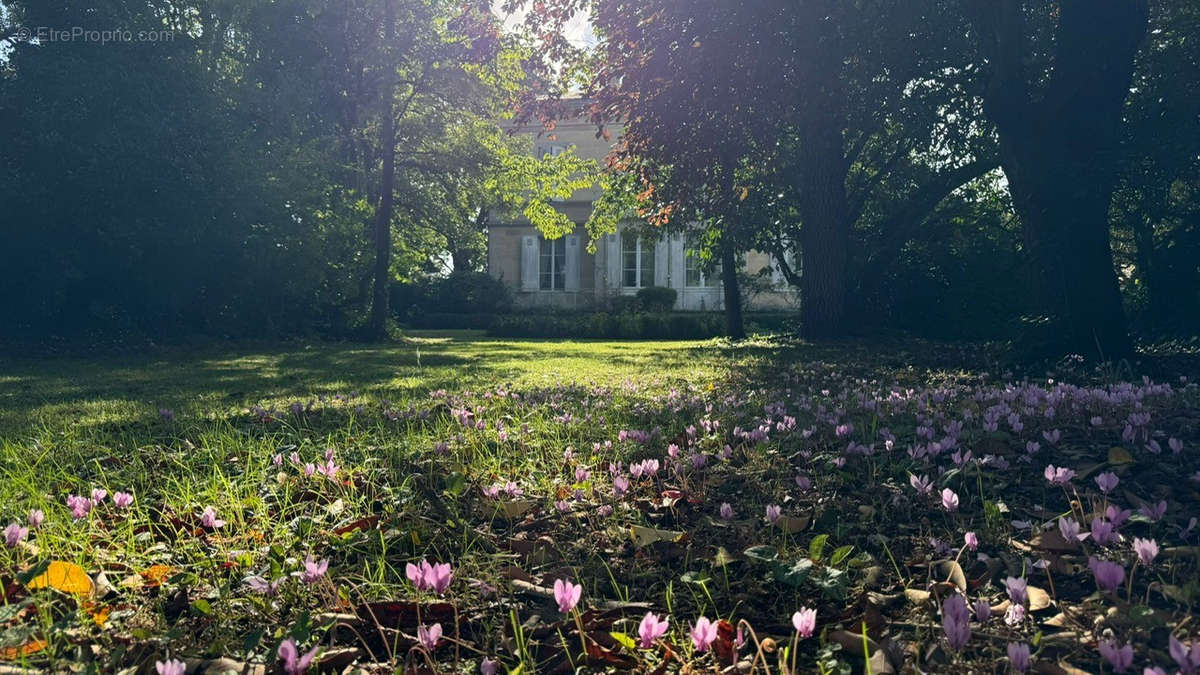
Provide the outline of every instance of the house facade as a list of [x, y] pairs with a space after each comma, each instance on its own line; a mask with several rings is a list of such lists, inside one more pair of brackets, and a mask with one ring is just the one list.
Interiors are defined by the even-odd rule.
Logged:
[[[517, 306], [580, 309], [606, 306], [615, 296], [636, 294], [640, 289], [652, 286], [675, 288], [677, 311], [718, 311], [724, 309], [724, 295], [720, 279], [706, 271], [693, 238], [681, 232], [650, 237], [632, 226], [604, 236], [595, 243], [594, 253], [588, 251], [589, 236], [583, 226], [592, 213], [592, 202], [600, 195], [597, 189], [578, 190], [570, 199], [555, 203], [555, 207], [577, 225], [575, 231], [557, 239], [548, 239], [518, 214], [489, 223], [487, 238], [488, 273], [510, 286]], [[789, 309], [797, 304], [796, 290], [790, 287], [768, 254], [752, 251], [744, 255], [745, 272], [756, 280], [746, 298], [748, 309]], [[600, 160], [610, 151], [609, 143], [595, 137], [595, 127], [582, 119], [558, 124], [552, 138], [534, 138], [531, 150], [538, 156], [556, 154], [572, 147], [582, 157]]]

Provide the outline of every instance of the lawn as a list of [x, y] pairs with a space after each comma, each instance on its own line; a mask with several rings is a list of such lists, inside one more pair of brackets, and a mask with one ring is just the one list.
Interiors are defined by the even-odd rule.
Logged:
[[336, 344], [238, 346], [97, 359], [11, 360], [0, 364], [0, 526], [6, 526], [0, 553], [0, 658], [16, 670], [155, 668], [304, 672], [304, 654], [326, 670], [447, 672], [696, 671], [777, 671], [786, 663], [799, 672], [1000, 670], [1028, 664], [1050, 673], [1125, 666], [1189, 669], [1200, 645], [1192, 616], [1200, 592], [1197, 508], [1200, 388], [1185, 379], [1143, 379], [1069, 360], [1028, 380], [1002, 371], [984, 348], [923, 344], [804, 345], [779, 340], [617, 343], [489, 340], [469, 333], [421, 333], [388, 347]]

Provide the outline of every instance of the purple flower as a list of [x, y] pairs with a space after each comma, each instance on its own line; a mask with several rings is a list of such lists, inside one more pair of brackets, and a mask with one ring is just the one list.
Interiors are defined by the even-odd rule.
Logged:
[[1102, 589], [1108, 591], [1113, 591], [1124, 581], [1125, 577], [1124, 567], [1116, 563], [1099, 559], [1093, 557], [1089, 559], [1089, 567], [1093, 573], [1097, 586]]
[[313, 659], [318, 651], [318, 645], [304, 655], [300, 655], [296, 640], [289, 638], [280, 644], [277, 651], [278, 657], [282, 662], [284, 671], [289, 675], [301, 675], [307, 672]]
[[720, 516], [723, 520], [730, 521], [734, 516], [734, 512], [732, 506], [726, 502], [721, 504], [719, 511]]
[[931, 493], [933, 486], [931, 481], [927, 477], [923, 475], [919, 477], [915, 475], [910, 475], [910, 485], [921, 495], [927, 495]]
[[775, 524], [781, 516], [782, 511], [780, 506], [776, 505], [767, 505], [765, 509], [765, 517], [768, 523]]
[[92, 501], [85, 497], [74, 495], [69, 495], [66, 500], [66, 504], [71, 511], [73, 519], [78, 520], [85, 518], [90, 512], [93, 506]]
[[1004, 620], [1005, 624], [1011, 627], [1021, 624], [1027, 613], [1025, 605], [1021, 604], [1010, 604], [1005, 613]]
[[629, 479], [619, 475], [613, 478], [613, 487], [615, 495], [618, 497], [624, 496], [628, 492], [630, 485]]
[[41, 526], [45, 519], [45, 515], [43, 511], [39, 509], [32, 509], [28, 515], [28, 523], [30, 528], [35, 529]]
[[245, 579], [245, 582], [252, 591], [261, 595], [274, 595], [277, 591], [283, 580], [281, 579], [270, 581], [260, 576], [250, 576]]
[[1007, 653], [1010, 664], [1013, 669], [1019, 672], [1024, 672], [1029, 670], [1031, 666], [1031, 658], [1029, 645], [1024, 643], [1008, 643], [1007, 648]]
[[795, 480], [796, 484], [802, 492], [807, 492], [812, 488], [813, 484], [810, 478], [804, 475], [796, 475]]
[[10, 548], [15, 548], [28, 536], [28, 528], [20, 526], [17, 522], [13, 522], [4, 528], [3, 533], [6, 546]]
[[1132, 647], [1128, 644], [1122, 647], [1117, 647], [1115, 643], [1108, 641], [1101, 641], [1098, 646], [1099, 651], [1103, 658], [1108, 661], [1113, 670], [1118, 673], [1125, 672], [1132, 665], [1133, 657], [1133, 652]]
[[156, 661], [155, 666], [156, 673], [159, 675], [185, 675], [187, 667], [185, 662], [172, 659], [164, 661]]
[[1183, 449], [1183, 443], [1179, 438], [1172, 437], [1168, 439], [1168, 445], [1174, 454], [1180, 454]]
[[1109, 522], [1111, 522], [1114, 528], [1118, 528], [1128, 520], [1131, 515], [1131, 511], [1119, 508], [1115, 505], [1109, 505], [1106, 509], [1105, 516]]
[[1143, 539], [1135, 537], [1132, 542], [1133, 548], [1139, 559], [1143, 565], [1148, 566], [1152, 563], [1159, 551], [1157, 544], [1153, 539]]
[[1111, 522], [1101, 518], [1096, 518], [1092, 521], [1090, 530], [1093, 540], [1099, 545], [1104, 546], [1110, 543], [1115, 537], [1115, 529]]
[[1044, 475], [1047, 481], [1056, 485], [1066, 485], [1075, 477], [1076, 472], [1068, 468], [1062, 467], [1057, 468], [1052, 465], [1047, 465], [1044, 471]]
[[950, 647], [955, 651], [960, 651], [966, 644], [970, 637], [969, 612], [965, 599], [958, 594], [947, 597], [942, 606], [943, 620], [943, 627]]
[[991, 609], [987, 599], [981, 598], [972, 605], [972, 611], [975, 616], [977, 621], [984, 623], [990, 619], [991, 613]]
[[944, 488], [941, 494], [943, 507], [949, 512], [953, 512], [957, 510], [959, 505], [959, 499], [956, 493], [949, 488]]
[[689, 634], [692, 640], [693, 645], [698, 652], [705, 652], [716, 639], [717, 635], [717, 624], [711, 621], [702, 615], [695, 623]]
[[420, 644], [428, 651], [433, 651], [441, 637], [443, 632], [442, 626], [438, 623], [435, 623], [430, 626], [420, 625], [417, 632]]
[[581, 597], [582, 591], [582, 585], [574, 584], [559, 578], [554, 585], [554, 596], [560, 612], [566, 614], [576, 607]]
[[1169, 636], [1169, 652], [1172, 658], [1177, 664], [1181, 672], [1185, 675], [1192, 675], [1200, 669], [1200, 640], [1194, 640], [1191, 644], [1190, 649], [1180, 641], [1172, 634]]
[[215, 529], [223, 527], [226, 521], [218, 519], [215, 510], [212, 506], [206, 506], [201, 515], [201, 525], [206, 528], [211, 529]]
[[647, 613], [640, 622], [638, 632], [640, 640], [639, 645], [645, 649], [651, 647], [655, 641], [665, 635], [669, 627], [669, 618], [665, 617], [661, 619], [655, 614], [651, 612]]
[[1027, 601], [1027, 581], [1023, 578], [1015, 578], [1010, 576], [1006, 579], [1005, 584], [1010, 601], [1015, 604], [1024, 605]]
[[431, 590], [440, 595], [446, 591], [453, 577], [451, 566], [449, 563], [432, 564], [423, 558], [418, 564], [408, 563], [406, 567], [406, 576], [418, 590]]
[[794, 613], [792, 617], [792, 622], [794, 627], [801, 637], [806, 638], [811, 637], [815, 629], [816, 623], [816, 610], [802, 606], [801, 609]]
[[590, 472], [586, 468], [582, 467], [578, 467], [575, 471], [575, 479], [577, 483], [581, 483], [587, 481], [590, 476]]
[[328, 559], [316, 560], [310, 553], [304, 562], [304, 570], [301, 577], [305, 584], [315, 584], [325, 575], [328, 568], [329, 563]]
[[97, 505], [102, 502], [103, 502], [107, 495], [107, 490], [100, 488], [93, 488], [91, 492], [90, 498], [94, 506]]
[[975, 532], [969, 531], [964, 534], [964, 541], [966, 545], [971, 551], [977, 551], [979, 544], [978, 538]]
[[1079, 523], [1072, 518], [1068, 517], [1061, 517], [1058, 521], [1058, 528], [1063, 538], [1069, 543], [1074, 543], [1080, 540], [1080, 533], [1081, 527]]
[[1164, 516], [1167, 509], [1167, 501], [1160, 501], [1156, 504], [1146, 504], [1139, 508], [1139, 513], [1154, 522], [1159, 521]]
[[1106, 494], [1116, 487], [1119, 482], [1118, 476], [1112, 472], [1105, 472], [1096, 476], [1094, 480], [1101, 491]]
[[130, 493], [118, 491], [113, 494], [113, 502], [116, 507], [121, 508], [127, 508], [133, 504], [134, 496]]
[[496, 675], [499, 664], [497, 660], [488, 658], [490, 659], [483, 659], [480, 664], [480, 671], [481, 675]]

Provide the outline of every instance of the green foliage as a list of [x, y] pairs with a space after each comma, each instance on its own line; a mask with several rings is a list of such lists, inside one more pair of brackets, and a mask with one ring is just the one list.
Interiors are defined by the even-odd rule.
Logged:
[[636, 295], [637, 300], [644, 311], [651, 312], [670, 312], [674, 307], [678, 293], [674, 288], [652, 286], [639, 289]]
[[721, 316], [707, 313], [684, 313], [664, 314], [632, 313], [610, 314], [601, 312], [574, 316], [549, 314], [500, 315], [488, 328], [489, 336], [504, 337], [574, 338], [615, 338], [633, 340], [658, 339], [698, 339], [718, 336], [723, 333], [723, 320]]

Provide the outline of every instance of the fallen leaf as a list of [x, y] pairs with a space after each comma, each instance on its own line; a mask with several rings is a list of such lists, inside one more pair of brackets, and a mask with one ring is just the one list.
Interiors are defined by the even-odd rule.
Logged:
[[960, 593], [966, 593], [967, 587], [966, 576], [960, 564], [952, 560], [944, 562], [941, 566], [941, 573], [946, 575], [946, 581], [953, 584], [957, 588]]
[[1108, 463], [1115, 465], [1129, 464], [1134, 463], [1134, 459], [1126, 449], [1120, 446], [1111, 446], [1108, 451]]
[[0, 648], [0, 660], [14, 661], [34, 654], [46, 648], [49, 644], [44, 640], [39, 638], [35, 638], [19, 646]]
[[1038, 611], [1050, 607], [1052, 603], [1050, 596], [1046, 591], [1040, 588], [1032, 586], [1027, 586], [1027, 592], [1029, 603], [1029, 611]]
[[659, 542], [663, 542], [678, 543], [686, 533], [666, 530], [662, 530], [634, 525], [630, 527], [630, 535], [633, 542], [636, 547], [641, 548]]
[[50, 587], [65, 593], [79, 595], [87, 595], [91, 593], [94, 587], [93, 581], [81, 567], [73, 563], [61, 561], [51, 561], [46, 571], [29, 582], [26, 587], [31, 590]]

